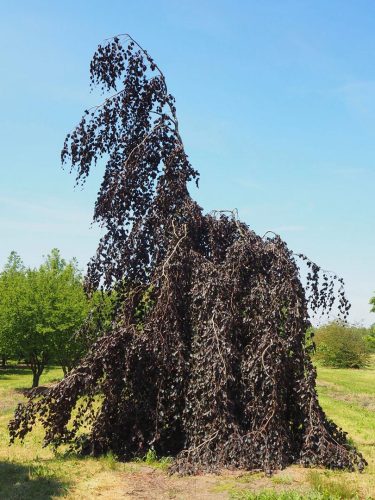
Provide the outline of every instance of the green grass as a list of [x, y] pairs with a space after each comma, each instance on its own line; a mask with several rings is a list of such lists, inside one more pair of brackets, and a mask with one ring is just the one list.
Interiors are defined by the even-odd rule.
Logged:
[[156, 450], [150, 449], [142, 459], [137, 459], [133, 461], [136, 463], [140, 463], [160, 469], [165, 470], [167, 470], [170, 465], [172, 461], [172, 457], [158, 457], [155, 451]]
[[371, 355], [369, 368], [357, 370], [333, 369], [318, 366], [318, 388], [319, 400], [324, 410], [331, 419], [348, 433], [349, 438], [358, 449], [362, 452], [369, 464], [364, 473], [340, 473], [326, 472], [324, 476], [328, 475], [333, 483], [335, 478], [339, 478], [342, 484], [357, 486], [359, 498], [375, 498], [375, 372], [375, 355]]
[[[24, 400], [23, 392], [29, 390], [32, 385], [32, 371], [24, 366], [11, 365], [4, 368], [0, 368], [0, 438], [2, 441], [5, 437], [4, 433], [6, 430], [6, 423], [16, 406], [18, 402]], [[62, 378], [62, 370], [57, 367], [48, 367], [41, 376], [40, 385], [48, 385]]]
[[[144, 476], [150, 470], [154, 470], [151, 476], [166, 484], [165, 498], [174, 498], [173, 491], [185, 491], [183, 498], [190, 498], [191, 492], [183, 490], [188, 484], [201, 485], [202, 491], [219, 498], [230, 498], [240, 500], [303, 500], [319, 500], [370, 499], [375, 489], [375, 356], [373, 356], [371, 367], [361, 370], [347, 370], [318, 367], [318, 389], [320, 401], [328, 416], [348, 433], [352, 441], [364, 455], [369, 464], [364, 473], [335, 472], [318, 469], [305, 469], [295, 465], [268, 478], [262, 473], [225, 473], [221, 476], [207, 480], [208, 476], [187, 479], [175, 477], [170, 480], [165, 470], [170, 463], [170, 459], [158, 458], [153, 450], [149, 451], [143, 460], [126, 464], [117, 461], [112, 454], [99, 458], [81, 458], [73, 455], [53, 454], [51, 450], [42, 447], [42, 430], [38, 428], [28, 436], [23, 444], [8, 445], [9, 439], [7, 425], [18, 402], [24, 399], [23, 390], [30, 388], [32, 379], [31, 371], [23, 367], [12, 366], [6, 369], [0, 369], [0, 499], [13, 500], [17, 499], [38, 500], [65, 498], [70, 499], [97, 498], [110, 499], [123, 498], [125, 483], [130, 488], [135, 483], [147, 486]], [[56, 367], [51, 367], [41, 376], [41, 385], [48, 385], [62, 377], [62, 371]], [[153, 494], [152, 486], [148, 487], [149, 499]]]
[[375, 355], [372, 355], [370, 359], [370, 365], [364, 369], [334, 369], [321, 366], [317, 366], [318, 374], [318, 380], [331, 384], [338, 390], [344, 391], [348, 394], [361, 394], [370, 395], [375, 397]]
[[[32, 374], [28, 368], [12, 366], [5, 369], [0, 369], [0, 499], [13, 500], [42, 500], [56, 498], [87, 498], [84, 491], [89, 487], [93, 492], [92, 499], [97, 496], [94, 492], [100, 491], [101, 483], [108, 486], [110, 482], [115, 485], [119, 480], [119, 474], [134, 470], [137, 466], [119, 462], [110, 454], [99, 459], [89, 457], [85, 458], [55, 454], [50, 450], [42, 446], [42, 430], [37, 427], [35, 431], [28, 435], [24, 443], [19, 443], [9, 446], [9, 437], [7, 429], [7, 425], [18, 402], [24, 400], [23, 391], [30, 388], [32, 381]], [[62, 370], [57, 367], [51, 367], [43, 373], [40, 381], [40, 385], [48, 385], [62, 378]]]
[[[282, 491], [277, 491], [267, 488], [257, 492], [247, 490], [239, 491], [241, 490], [233, 491], [229, 496], [234, 500], [333, 500], [356, 499], [360, 499], [360, 494], [357, 487], [348, 482], [343, 481], [339, 474], [332, 478], [328, 472], [328, 474], [316, 471], [309, 471], [306, 477], [307, 490], [303, 492], [290, 490]], [[289, 481], [287, 484], [291, 484]]]
[[365, 493], [361, 493], [357, 484], [344, 480], [340, 473], [333, 473], [325, 471], [311, 470], [305, 476], [304, 486], [296, 489], [297, 483], [292, 479], [285, 481], [279, 481], [272, 477], [272, 482], [277, 485], [288, 485], [288, 488], [279, 489], [263, 488], [259, 488], [245, 489], [234, 487], [228, 489], [229, 497], [233, 500], [339, 500], [367, 498], [373, 498]]

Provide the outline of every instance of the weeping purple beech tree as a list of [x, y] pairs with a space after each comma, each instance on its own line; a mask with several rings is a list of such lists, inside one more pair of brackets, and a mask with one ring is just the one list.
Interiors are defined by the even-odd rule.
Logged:
[[[89, 266], [86, 281], [88, 293], [100, 287], [117, 292], [118, 304], [110, 329], [92, 347], [89, 353], [71, 373], [42, 397], [35, 395], [18, 407], [10, 426], [11, 439], [23, 438], [39, 420], [45, 431], [45, 443], [56, 447], [66, 444], [79, 453], [97, 455], [111, 451], [124, 460], [143, 456], [151, 447], [160, 455], [173, 455], [172, 471], [191, 473], [234, 467], [271, 472], [292, 463], [351, 469], [364, 467], [366, 461], [348, 442], [345, 433], [326, 417], [319, 404], [315, 387], [316, 373], [310, 361], [311, 345], [306, 343], [306, 333], [310, 325], [309, 311], [331, 310], [335, 303], [345, 319], [349, 308], [340, 279], [323, 271], [302, 255], [295, 255], [280, 237], [270, 233], [261, 238], [234, 215], [223, 212], [205, 214], [189, 194], [187, 183], [198, 180], [198, 173], [189, 162], [180, 134], [174, 98], [168, 91], [164, 75], [149, 54], [128, 35], [121, 35], [98, 47], [90, 66], [91, 84], [99, 87], [107, 95], [102, 103], [86, 112], [74, 131], [65, 140], [61, 159], [77, 173], [77, 182], [83, 182], [99, 159], [105, 162], [105, 171], [96, 202], [94, 218], [106, 231]], [[302, 286], [299, 265], [302, 259], [308, 267], [307, 286]]]

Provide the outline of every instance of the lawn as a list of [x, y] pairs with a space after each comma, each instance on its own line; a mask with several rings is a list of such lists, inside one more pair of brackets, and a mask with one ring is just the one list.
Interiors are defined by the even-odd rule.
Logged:
[[[371, 366], [362, 370], [347, 370], [318, 367], [318, 390], [321, 403], [330, 418], [346, 430], [370, 464], [364, 473], [333, 472], [320, 469], [308, 470], [295, 465], [268, 478], [262, 473], [226, 472], [219, 476], [205, 475], [194, 477], [183, 477], [169, 476], [166, 472], [166, 463], [157, 461], [151, 455], [144, 463], [119, 463], [110, 455], [100, 459], [55, 455], [51, 450], [42, 447], [42, 435], [39, 429], [29, 435], [24, 444], [8, 445], [7, 424], [17, 403], [23, 399], [23, 390], [31, 386], [31, 373], [27, 368], [15, 366], [0, 370], [0, 499], [40, 500], [57, 498], [74, 499], [120, 499], [133, 498], [156, 499], [239, 499], [243, 500], [258, 499], [280, 499], [289, 500], [310, 499], [323, 500], [345, 498], [373, 498], [370, 493], [375, 492], [375, 357], [373, 357]], [[46, 385], [54, 382], [62, 376], [60, 368], [52, 367], [42, 375], [41, 384]]]

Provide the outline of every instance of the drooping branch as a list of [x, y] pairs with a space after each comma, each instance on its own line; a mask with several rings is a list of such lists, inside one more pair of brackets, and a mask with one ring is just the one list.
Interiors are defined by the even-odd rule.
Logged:
[[[184, 207], [190, 203], [187, 187], [189, 180], [198, 178], [198, 174], [190, 165], [179, 133], [174, 98], [168, 93], [164, 75], [144, 49], [129, 36], [130, 42], [126, 48], [122, 46], [118, 36], [103, 47], [99, 46], [90, 66], [92, 84], [101, 86], [103, 91], [116, 91], [100, 105], [86, 113], [73, 133], [67, 136], [62, 153], [62, 161], [70, 163], [77, 171], [77, 180], [84, 181], [91, 168], [101, 157], [106, 159], [106, 168], [95, 209], [94, 220], [106, 228], [106, 233], [100, 243], [97, 255], [90, 264], [88, 276], [88, 285], [96, 288], [100, 282], [109, 288], [125, 280], [145, 282], [150, 274], [152, 267], [166, 252], [169, 222], [179, 213], [183, 217]], [[158, 229], [162, 224], [165, 230], [161, 233]]]
[[[96, 342], [77, 368], [40, 398], [31, 396], [27, 404], [19, 406], [10, 425], [11, 439], [24, 438], [38, 418], [45, 430], [45, 443], [56, 447], [67, 444], [75, 451], [96, 455], [111, 451], [124, 460], [142, 456], [152, 447], [161, 455], [173, 455], [172, 471], [191, 473], [234, 467], [271, 472], [293, 463], [362, 470], [367, 462], [350, 444], [344, 432], [328, 419], [319, 405], [316, 390], [316, 372], [310, 359], [305, 335], [310, 325], [309, 308], [330, 311], [337, 299], [336, 286], [343, 283], [334, 276], [330, 276], [302, 255], [296, 256], [278, 235], [268, 232], [262, 237], [257, 235], [233, 213], [219, 210], [206, 215], [188, 194], [188, 182], [199, 179], [186, 154], [179, 133], [174, 100], [167, 90], [164, 75], [146, 51], [126, 34], [129, 44], [123, 47], [118, 36], [99, 47], [91, 63], [91, 82], [114, 94], [85, 116], [65, 142], [61, 158], [77, 170], [77, 180], [84, 180], [100, 157], [106, 164], [93, 218], [107, 230], [88, 269], [88, 288], [102, 285], [119, 290], [120, 303], [108, 332]], [[338, 307], [344, 318], [349, 308], [343, 290], [338, 288]], [[305, 261], [309, 269], [305, 291], [297, 259]]]

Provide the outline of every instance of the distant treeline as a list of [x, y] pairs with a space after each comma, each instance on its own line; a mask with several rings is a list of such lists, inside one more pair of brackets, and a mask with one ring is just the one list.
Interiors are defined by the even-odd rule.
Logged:
[[375, 353], [375, 325], [369, 328], [361, 326], [347, 324], [339, 321], [334, 321], [311, 331], [316, 348], [314, 358], [322, 364], [326, 366], [337, 368], [363, 368], [368, 364], [371, 353]]
[[[98, 291], [87, 297], [83, 284], [83, 278], [75, 258], [68, 262], [63, 259], [58, 249], [53, 249], [38, 268], [26, 267], [17, 252], [11, 253], [0, 275], [0, 354], [3, 367], [9, 359], [26, 363], [33, 371], [33, 387], [38, 386], [40, 377], [47, 364], [56, 364], [61, 366], [65, 375], [87, 351], [89, 347], [109, 326], [115, 297], [111, 294]], [[85, 335], [80, 331], [85, 321]]]

